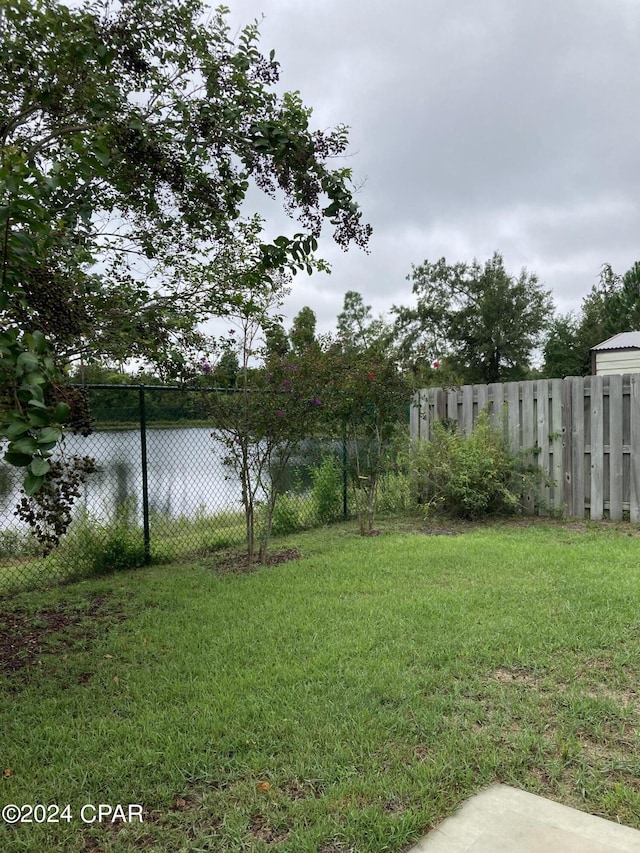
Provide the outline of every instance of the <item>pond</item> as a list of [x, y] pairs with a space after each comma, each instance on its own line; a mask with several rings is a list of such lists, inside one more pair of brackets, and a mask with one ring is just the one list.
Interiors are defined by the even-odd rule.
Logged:
[[[147, 429], [147, 474], [150, 512], [173, 518], [193, 518], [198, 514], [211, 515], [227, 511], [242, 510], [240, 482], [235, 470], [223, 463], [226, 453], [225, 445], [207, 428]], [[97, 471], [88, 477], [76, 506], [84, 508], [95, 518], [109, 520], [119, 505], [129, 501], [142, 516], [142, 483], [141, 440], [139, 430], [119, 430], [95, 431], [87, 437], [69, 434], [65, 439], [63, 452], [65, 456], [75, 455], [92, 457], [96, 463]], [[281, 490], [306, 490], [310, 484], [309, 468], [320, 461], [323, 452], [333, 452], [334, 442], [309, 441], [287, 471]], [[0, 530], [20, 526], [14, 514], [19, 497], [23, 472], [0, 462]]]
[[[207, 428], [147, 429], [148, 490], [150, 511], [173, 517], [193, 518], [197, 513], [215, 514], [227, 510], [241, 510], [241, 485], [233, 469], [224, 465], [225, 447]], [[141, 434], [136, 430], [107, 430], [93, 433], [86, 437], [71, 434], [66, 437], [63, 451], [65, 456], [77, 455], [93, 457], [98, 470], [88, 477], [77, 505], [83, 507], [93, 516], [106, 519], [112, 516], [117, 506], [131, 500], [140, 509], [142, 504]], [[17, 526], [14, 513], [19, 497], [22, 472], [7, 465], [0, 463], [0, 528]]]

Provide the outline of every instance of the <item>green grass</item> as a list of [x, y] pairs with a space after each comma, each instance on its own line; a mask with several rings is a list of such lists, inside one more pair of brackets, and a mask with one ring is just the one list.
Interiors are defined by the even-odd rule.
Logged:
[[[111, 569], [133, 567], [144, 563], [144, 536], [142, 526], [125, 513], [121, 518], [115, 517], [104, 521], [89, 517], [81, 517], [75, 520], [69, 532], [63, 539], [60, 546], [46, 556], [39, 555], [41, 548], [33, 537], [13, 531], [0, 532], [0, 596], [15, 591], [106, 573]], [[244, 516], [239, 512], [228, 511], [210, 515], [198, 512], [194, 518], [173, 518], [152, 512], [150, 520], [151, 561], [160, 562], [203, 556], [242, 543], [245, 535]]]
[[[243, 574], [220, 574], [213, 555], [195, 564], [154, 566], [45, 592], [25, 594], [2, 604], [4, 610], [28, 610], [41, 626], [61, 609], [80, 620], [92, 601], [103, 601], [98, 615], [51, 636], [28, 667], [3, 677], [0, 703], [1, 769], [8, 768], [0, 803], [71, 803], [73, 822], [0, 828], [2, 851], [268, 851], [291, 853], [400, 852], [482, 786], [499, 780], [640, 829], [640, 584], [636, 530], [588, 524], [577, 529], [541, 522], [535, 526], [462, 527], [462, 536], [428, 536], [411, 531], [361, 538], [345, 525], [291, 536], [281, 543], [302, 550], [303, 559]], [[77, 815], [83, 803], [143, 803], [143, 824], [83, 825]], [[0, 616], [0, 634], [10, 625], [11, 613]]]

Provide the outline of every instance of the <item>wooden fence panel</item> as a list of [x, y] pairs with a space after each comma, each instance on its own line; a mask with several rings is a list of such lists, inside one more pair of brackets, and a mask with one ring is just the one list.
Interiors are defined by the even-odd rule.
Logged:
[[619, 522], [623, 517], [623, 464], [624, 460], [623, 451], [623, 387], [621, 375], [612, 375], [608, 377], [609, 421], [609, 438], [608, 445], [609, 467], [609, 519]]
[[[536, 446], [538, 454], [538, 464], [543, 473], [545, 480], [549, 480], [551, 467], [550, 450], [550, 439], [549, 384], [547, 380], [537, 380], [536, 385], [537, 400], [536, 421]], [[550, 487], [544, 482], [541, 486], [539, 495], [540, 501], [539, 514], [547, 514], [550, 501]]]
[[550, 471], [550, 476], [554, 484], [552, 488], [553, 498], [552, 505], [555, 510], [560, 510], [564, 508], [563, 487], [563, 412], [562, 395], [563, 383], [561, 379], [552, 379], [549, 384], [550, 388], [550, 406], [551, 410], [550, 421], [551, 432], [550, 437], [552, 460]]
[[430, 421], [429, 398], [428, 391], [423, 390], [419, 392], [419, 410], [420, 414], [419, 421], [419, 436], [422, 438], [428, 438], [430, 434]]
[[465, 436], [469, 436], [473, 429], [474, 420], [473, 415], [473, 385], [465, 385], [462, 390], [462, 415], [461, 430]]
[[435, 391], [433, 405], [433, 417], [439, 420], [443, 420], [446, 416], [446, 394], [443, 388], [438, 388], [433, 390]]
[[447, 418], [458, 423], [458, 391], [455, 389], [450, 389], [447, 394]]
[[[522, 414], [521, 437], [522, 447], [528, 451], [535, 448], [536, 438], [537, 434], [535, 412], [534, 388], [535, 382], [522, 382], [520, 391], [522, 402]], [[535, 508], [535, 495], [533, 491], [524, 494], [524, 510], [526, 514], [534, 514]], [[527, 461], [531, 463], [536, 460], [533, 454], [528, 457]]]
[[589, 450], [590, 474], [590, 518], [594, 520], [602, 520], [604, 513], [604, 411], [603, 376], [591, 376], [590, 414], [591, 421]]
[[507, 425], [509, 442], [512, 452], [516, 452], [521, 448], [520, 425], [520, 406], [519, 383], [515, 382], [506, 383], [506, 395], [508, 410], [508, 418]]
[[485, 385], [474, 386], [476, 393], [477, 410], [478, 416], [483, 411], [487, 412], [489, 401], [489, 386]]
[[632, 374], [630, 385], [630, 421], [631, 443], [630, 466], [630, 521], [635, 522], [640, 521], [640, 454], [636, 449], [640, 440], [640, 376]]
[[585, 385], [583, 377], [571, 377], [571, 400], [572, 404], [571, 435], [572, 454], [571, 469], [573, 516], [583, 518], [585, 513], [585, 479], [584, 475], [585, 465], [585, 415], [584, 411], [585, 405]]
[[416, 393], [411, 409], [410, 428], [412, 437], [428, 438], [434, 419], [447, 418], [456, 423], [464, 435], [470, 435], [480, 412], [487, 411], [493, 424], [504, 428], [512, 451], [536, 448], [538, 464], [553, 486], [542, 486], [538, 495], [527, 496], [526, 511], [531, 513], [537, 504], [540, 513], [550, 506], [570, 517], [584, 517], [587, 510], [592, 519], [608, 518], [618, 522], [628, 510], [631, 521], [640, 522], [640, 374], [557, 379], [470, 386], [454, 389], [429, 389]]
[[498, 429], [502, 428], [504, 415], [504, 386], [500, 383], [493, 383], [488, 385], [489, 408], [491, 423]]

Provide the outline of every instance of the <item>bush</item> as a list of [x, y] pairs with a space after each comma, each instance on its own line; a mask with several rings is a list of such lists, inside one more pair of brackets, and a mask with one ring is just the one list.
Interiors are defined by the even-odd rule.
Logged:
[[502, 431], [492, 426], [486, 413], [481, 413], [472, 434], [467, 439], [456, 429], [438, 422], [434, 423], [431, 441], [416, 442], [412, 456], [412, 466], [419, 500], [426, 505], [428, 512], [440, 512], [462, 518], [476, 518], [493, 514], [513, 514], [521, 511], [523, 494], [538, 486], [543, 478], [539, 468], [526, 463], [526, 458], [532, 452], [512, 454]]
[[29, 530], [27, 531], [12, 529], [0, 530], [0, 559], [20, 557], [40, 556], [42, 552], [42, 547]]
[[142, 532], [126, 506], [120, 506], [114, 520], [107, 524], [99, 523], [86, 515], [76, 521], [61, 546], [60, 558], [72, 564], [72, 569], [79, 575], [99, 575], [140, 566], [144, 563], [144, 546]]
[[411, 509], [414, 500], [411, 477], [408, 473], [399, 469], [388, 473], [381, 478], [379, 486], [378, 508], [380, 512], [395, 513], [402, 513]]
[[272, 533], [275, 535], [286, 535], [301, 529], [304, 525], [301, 518], [300, 505], [304, 499], [300, 496], [291, 495], [290, 493], [284, 493], [277, 496], [272, 518]]
[[320, 465], [312, 469], [311, 473], [313, 485], [311, 495], [316, 517], [321, 524], [328, 523], [339, 520], [343, 517], [343, 471], [331, 454], [323, 457]]

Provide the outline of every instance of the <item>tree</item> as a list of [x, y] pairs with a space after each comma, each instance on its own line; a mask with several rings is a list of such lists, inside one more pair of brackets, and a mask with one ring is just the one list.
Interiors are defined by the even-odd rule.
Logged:
[[466, 382], [488, 383], [521, 378], [528, 373], [534, 348], [539, 344], [553, 307], [550, 292], [542, 289], [536, 275], [523, 269], [517, 279], [505, 271], [502, 255], [496, 252], [482, 267], [475, 259], [471, 265], [462, 262], [449, 266], [444, 258], [435, 263], [426, 262], [414, 268], [408, 279], [413, 281], [413, 292], [417, 297], [417, 304], [414, 308], [394, 307], [396, 318], [395, 331], [404, 363], [414, 366], [427, 365], [444, 356], [451, 369]]
[[322, 396], [326, 421], [332, 421], [336, 435], [342, 434], [347, 446], [347, 467], [361, 535], [372, 534], [377, 511], [380, 479], [391, 468], [394, 439], [399, 426], [406, 429], [410, 392], [409, 385], [396, 364], [374, 345], [368, 349], [345, 348], [339, 340], [325, 349], [319, 366], [322, 379]]
[[[279, 71], [272, 51], [267, 58], [258, 51], [258, 26], [249, 24], [232, 42], [223, 6], [205, 20], [206, 7], [198, 0], [135, 0], [101, 11], [91, 2], [72, 8], [53, 0], [7, 0], [0, 8], [0, 227], [1, 397], [0, 433], [9, 441], [8, 461], [28, 468], [26, 491], [37, 491], [47, 474], [47, 460], [70, 413], [64, 398], [64, 364], [73, 359], [109, 356], [118, 362], [134, 355], [154, 364], [165, 377], [180, 375], [203, 342], [198, 325], [204, 317], [237, 309], [239, 290], [258, 289], [278, 270], [313, 270], [317, 239], [325, 219], [334, 226], [333, 238], [345, 249], [352, 243], [366, 248], [371, 231], [352, 196], [350, 169], [328, 166], [349, 144], [344, 125], [326, 133], [309, 128], [310, 113], [296, 93], [275, 94]], [[271, 197], [281, 191], [288, 211], [299, 218], [302, 231], [265, 242], [259, 218], [242, 219], [241, 206], [252, 183]]]
[[251, 310], [247, 309], [248, 300], [233, 320], [239, 333], [230, 336], [224, 351], [236, 355], [239, 365], [235, 393], [208, 395], [203, 399], [203, 406], [209, 410], [218, 437], [226, 448], [225, 462], [238, 474], [241, 486], [241, 500], [245, 518], [247, 557], [250, 563], [257, 557], [262, 563], [266, 558], [276, 501], [287, 466], [293, 453], [310, 433], [322, 407], [322, 402], [315, 392], [320, 384], [315, 355], [311, 350], [282, 356], [265, 346], [265, 331], [279, 325], [278, 319], [273, 317], [274, 310], [280, 307], [284, 288], [265, 285], [261, 295], [253, 294], [251, 302]]
[[316, 329], [317, 321], [315, 313], [310, 307], [304, 306], [294, 319], [289, 335], [292, 350], [296, 353], [303, 353], [316, 346]]
[[585, 366], [584, 361], [584, 353], [578, 338], [578, 323], [575, 317], [569, 314], [557, 316], [551, 323], [543, 348], [544, 362], [542, 371], [544, 376], [550, 378], [563, 378], [567, 376], [583, 375]]
[[544, 369], [545, 376], [587, 375], [591, 373], [591, 348], [613, 336], [622, 332], [640, 329], [640, 263], [636, 262], [624, 275], [616, 274], [608, 263], [603, 265], [598, 282], [583, 300], [580, 314], [576, 320], [561, 317], [552, 322], [544, 347], [545, 360]]
[[361, 294], [355, 291], [347, 291], [345, 294], [342, 312], [338, 315], [337, 322], [338, 339], [345, 349], [366, 349], [375, 345], [383, 349], [388, 343], [388, 335], [389, 331], [383, 319], [374, 319], [371, 312], [371, 306], [365, 305]]
[[264, 327], [265, 345], [267, 352], [267, 357], [283, 358], [288, 352], [290, 348], [288, 336], [279, 318], [270, 323], [266, 322]]

